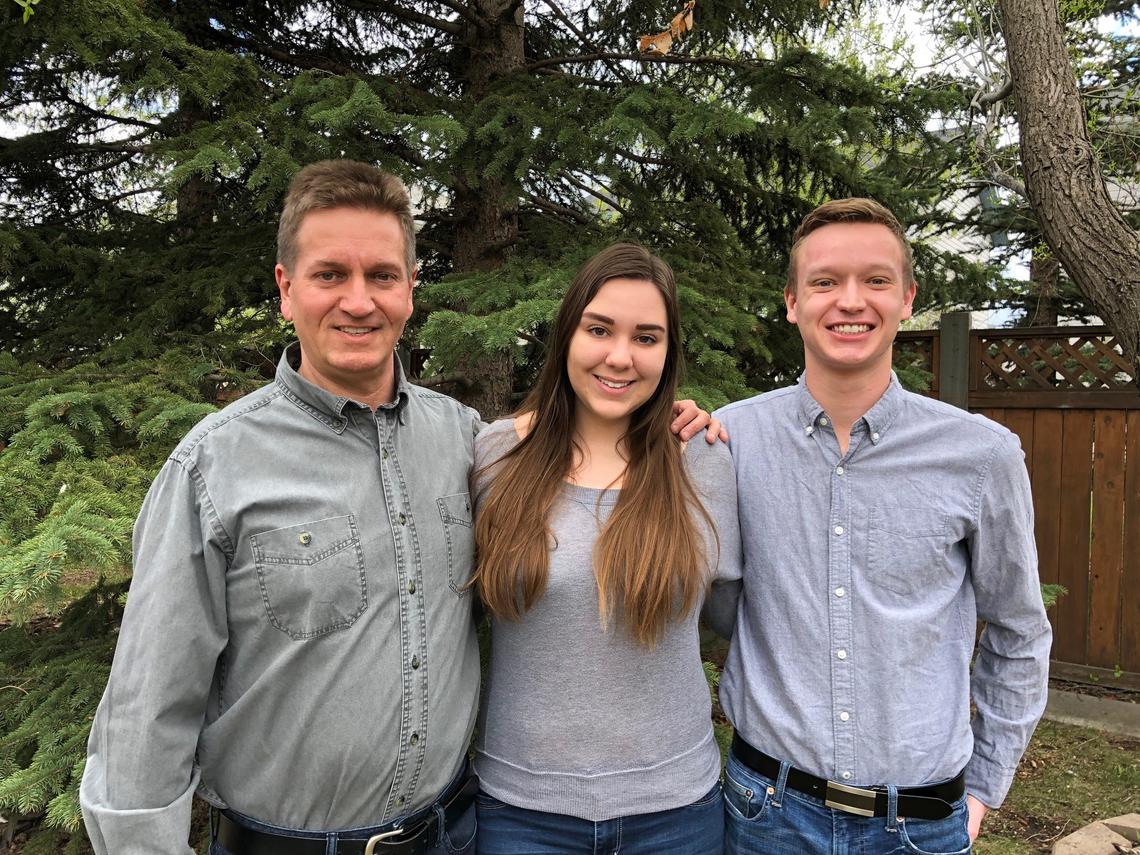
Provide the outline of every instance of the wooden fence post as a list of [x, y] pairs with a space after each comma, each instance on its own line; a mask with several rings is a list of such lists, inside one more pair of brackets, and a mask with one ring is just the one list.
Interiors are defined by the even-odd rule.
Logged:
[[971, 313], [967, 311], [945, 313], [940, 317], [939, 328], [940, 363], [939, 368], [939, 391], [941, 400], [963, 409], [968, 409], [969, 387], [969, 368]]

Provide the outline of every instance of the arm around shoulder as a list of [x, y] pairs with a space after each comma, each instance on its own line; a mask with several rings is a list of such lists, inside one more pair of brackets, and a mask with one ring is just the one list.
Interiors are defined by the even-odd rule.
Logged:
[[145, 499], [134, 533], [134, 574], [110, 676], [92, 726], [80, 797], [85, 823], [96, 853], [186, 855], [192, 852], [188, 844], [191, 800], [198, 781], [194, 759], [216, 663], [228, 639], [225, 599], [225, 574], [231, 547], [199, 475], [191, 466], [171, 460], [162, 469]]

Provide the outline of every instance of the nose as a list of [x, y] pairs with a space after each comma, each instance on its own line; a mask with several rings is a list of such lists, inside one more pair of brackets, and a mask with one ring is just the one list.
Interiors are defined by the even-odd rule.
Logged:
[[629, 342], [619, 336], [615, 336], [611, 340], [610, 346], [606, 355], [605, 364], [616, 369], [628, 369], [632, 363], [632, 353]]
[[865, 300], [862, 287], [854, 277], [848, 277], [838, 286], [839, 290], [836, 299], [836, 305], [841, 311], [850, 312], [860, 312], [865, 306]]
[[373, 303], [362, 275], [354, 274], [345, 281], [339, 302], [339, 308], [346, 314], [356, 317], [362, 317], [371, 313], [373, 309]]

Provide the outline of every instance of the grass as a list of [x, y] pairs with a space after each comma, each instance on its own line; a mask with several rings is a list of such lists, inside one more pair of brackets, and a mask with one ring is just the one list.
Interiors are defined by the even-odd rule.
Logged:
[[1017, 773], [1016, 780], [1004, 805], [987, 816], [974, 851], [979, 855], [1038, 855], [1049, 852], [1056, 841], [1091, 822], [1140, 810], [1140, 740], [1106, 734], [1093, 730], [1044, 721], [1039, 726]]

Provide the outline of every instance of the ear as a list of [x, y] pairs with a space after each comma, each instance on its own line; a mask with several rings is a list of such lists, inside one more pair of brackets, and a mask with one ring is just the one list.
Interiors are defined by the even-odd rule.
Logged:
[[912, 316], [912, 307], [917, 291], [916, 283], [912, 280], [909, 286], [904, 292], [903, 313], [901, 317], [902, 321], [908, 319]]
[[784, 300], [787, 311], [787, 319], [789, 323], [797, 324], [796, 311], [797, 299], [796, 292], [789, 287], [785, 287], [784, 292]]
[[291, 300], [291, 279], [288, 271], [282, 264], [277, 263], [274, 270], [276, 282], [279, 290], [281, 313], [286, 320], [292, 321]]
[[408, 292], [408, 316], [410, 317], [413, 310], [413, 292], [417, 284], [418, 268], [413, 268], [410, 279], [410, 286]]

